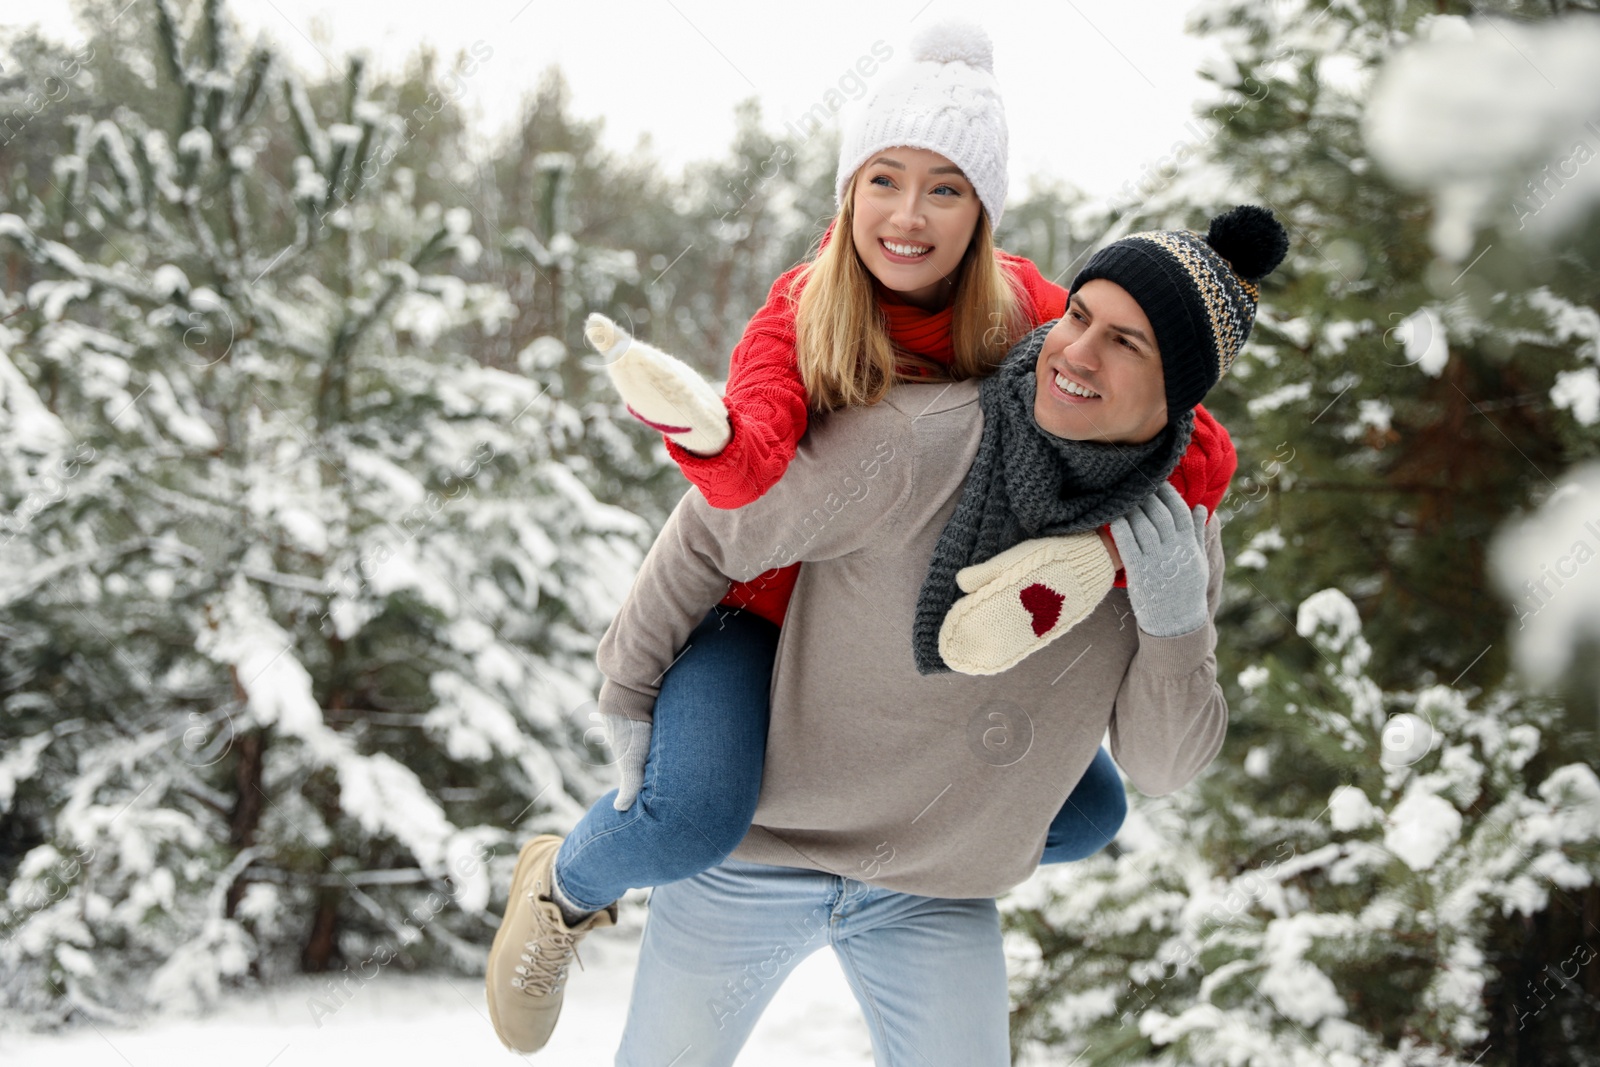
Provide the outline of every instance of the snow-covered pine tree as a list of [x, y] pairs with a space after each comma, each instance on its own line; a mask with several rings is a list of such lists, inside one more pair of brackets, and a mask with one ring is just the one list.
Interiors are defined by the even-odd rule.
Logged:
[[[608, 152], [600, 141], [601, 120], [574, 117], [567, 83], [557, 68], [544, 72], [513, 140], [496, 159], [495, 184], [498, 203], [519, 206], [526, 223], [508, 234], [525, 259], [540, 269], [522, 281], [537, 328], [576, 344], [584, 313], [598, 309], [633, 327], [632, 331], [714, 375], [725, 369], [728, 353], [777, 276], [803, 259], [833, 211], [832, 171], [837, 152], [833, 131], [811, 124], [774, 136], [763, 127], [759, 106], [750, 100], [736, 108], [736, 128], [728, 159], [690, 165], [682, 181], [665, 179], [645, 140], [627, 157]], [[553, 268], [564, 267], [573, 277], [592, 271], [594, 280], [582, 293], [555, 276]], [[574, 246], [580, 253], [563, 261], [556, 252]], [[582, 302], [603, 294], [601, 307]]]
[[[1600, 874], [1600, 777], [1583, 761], [1552, 767], [1541, 757], [1561, 716], [1554, 703], [1507, 691], [1480, 698], [1445, 684], [1385, 692], [1368, 673], [1373, 656], [1353, 602], [1336, 588], [1307, 597], [1295, 614], [1296, 631], [1319, 658], [1311, 671], [1272, 655], [1241, 673], [1235, 718], [1272, 725], [1297, 742], [1280, 753], [1252, 750], [1242, 773], [1259, 789], [1286, 790], [1292, 778], [1344, 778], [1314, 805], [1260, 803], [1242, 789], [1231, 799], [1216, 786], [1239, 772], [1215, 774], [1202, 794], [1136, 804], [1122, 839], [1123, 856], [1085, 860], [1018, 894], [1011, 918], [1022, 966], [1017, 985], [1017, 1037], [1051, 1046], [1047, 1063], [1080, 1054], [1085, 1064], [1455, 1065], [1517, 1062], [1495, 1033], [1498, 934], [1507, 916], [1529, 918], [1555, 906], [1555, 895], [1591, 885]], [[1510, 1026], [1553, 1028], [1544, 1062], [1584, 1063], [1585, 1023], [1600, 1002], [1570, 979], [1594, 959], [1581, 939], [1517, 996]]]
[[[837, 148], [832, 131], [810, 124], [775, 136], [764, 129], [754, 101], [739, 106], [730, 158], [691, 165], [681, 179], [664, 177], [645, 140], [630, 154], [619, 156], [600, 143], [601, 120], [574, 117], [568, 87], [558, 68], [544, 72], [512, 139], [498, 151], [484, 205], [488, 214], [523, 220], [507, 230], [504, 283], [524, 311], [494, 347], [519, 345], [532, 336], [549, 333], [581, 349], [581, 325], [588, 311], [602, 312], [716, 380], [725, 376], [731, 351], [777, 276], [804, 259], [833, 209], [832, 177]], [[683, 478], [665, 459], [659, 436], [636, 425], [613, 435], [611, 418], [631, 423], [593, 356], [569, 364], [561, 379], [566, 398], [594, 419], [590, 436], [615, 446], [598, 458], [594, 474], [601, 496], [629, 505], [654, 522], [662, 520], [684, 491]]]
[[[578, 476], [591, 422], [548, 387], [562, 342], [527, 345], [519, 372], [485, 368], [461, 347], [463, 335], [495, 335], [513, 311], [504, 289], [460, 277], [480, 250], [469, 206], [420, 200], [403, 117], [367, 87], [359, 60], [330, 83], [305, 86], [264, 46], [242, 54], [220, 0], [182, 12], [159, 0], [127, 10], [155, 49], [154, 88], [113, 101], [66, 99], [27, 135], [67, 134], [49, 172], [9, 175], [0, 211], [7, 319], [0, 325], [0, 492], [8, 518], [0, 535], [0, 856], [0, 991], [7, 1009], [49, 1019], [110, 1016], [154, 1004], [202, 1003], [236, 975], [432, 961], [474, 969], [493, 925], [490, 879], [521, 835], [570, 820], [608, 778], [590, 724], [573, 715], [594, 692], [593, 646], [639, 560], [648, 531], [634, 515], [600, 504]], [[111, 47], [98, 49], [101, 83], [141, 84]]]
[[838, 130], [821, 124], [815, 116], [787, 124], [777, 136], [765, 129], [758, 101], [748, 99], [735, 110], [736, 127], [728, 158], [688, 169], [683, 187], [684, 217], [692, 234], [701, 235], [668, 270], [664, 264], [657, 283], [646, 290], [654, 316], [672, 315], [684, 325], [700, 324], [701, 337], [684, 339], [711, 374], [726, 374], [728, 358], [752, 313], [766, 300], [773, 281], [808, 257], [836, 212], [834, 186], [838, 152]]
[[[1466, 252], [1441, 253], [1434, 224], [1447, 208], [1373, 163], [1367, 101], [1382, 67], [1416, 38], [1471, 29], [1433, 4], [1220, 2], [1197, 8], [1194, 23], [1227, 47], [1193, 165], [1153, 193], [1129, 228], [1202, 222], [1215, 209], [1246, 200], [1271, 206], [1292, 232], [1291, 260], [1266, 284], [1254, 341], [1206, 403], [1234, 433], [1241, 467], [1221, 514], [1230, 562], [1217, 659], [1231, 707], [1230, 738], [1214, 768], [1192, 787], [1165, 799], [1135, 797], [1119, 860], [1106, 856], [1048, 873], [1012, 915], [1019, 953], [1033, 958], [1017, 988], [1016, 1038], [1089, 1063], [1592, 1063], [1600, 1038], [1600, 902], [1594, 717], [1589, 697], [1532, 695], [1508, 666], [1515, 615], [1489, 585], [1486, 550], [1494, 532], [1551, 487], [1544, 479], [1600, 446], [1584, 415], [1582, 386], [1561, 383], [1594, 361], [1588, 329], [1599, 301], [1593, 215], [1582, 216], [1552, 248], [1469, 228]], [[1427, 141], [1441, 159], [1471, 158], [1474, 134]], [[1514, 3], [1461, 9], [1544, 19], [1548, 11]], [[1476, 65], [1456, 61], [1431, 83], [1440, 87]], [[1457, 112], [1467, 130], [1488, 118], [1472, 103]]]
[[1033, 179], [1025, 198], [1007, 209], [996, 241], [1007, 251], [1024, 256], [1034, 262], [1045, 277], [1064, 287], [1070, 286], [1076, 272], [1108, 232], [1112, 212], [1107, 206], [1092, 200], [1075, 187], [1064, 183], [1048, 183]]

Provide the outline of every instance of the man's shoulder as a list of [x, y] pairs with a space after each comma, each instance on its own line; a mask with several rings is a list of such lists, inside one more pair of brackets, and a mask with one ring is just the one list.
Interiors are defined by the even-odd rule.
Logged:
[[904, 383], [893, 386], [883, 400], [873, 405], [840, 409], [813, 417], [800, 448], [817, 453], [853, 452], [864, 448], [869, 451], [885, 439], [918, 450], [923, 446], [942, 450], [951, 441], [981, 433], [981, 410], [978, 404], [978, 383], [974, 380], [953, 383]]
[[915, 486], [943, 485], [954, 474], [964, 478], [984, 426], [976, 381], [957, 382], [903, 382], [874, 405], [829, 412], [813, 419], [799, 447], [807, 477], [828, 477], [841, 463], [855, 464], [860, 461], [877, 470], [880, 463], [895, 470], [890, 480], [911, 494]]
[[939, 383], [902, 383], [891, 389], [882, 404], [899, 413], [902, 418], [914, 420], [926, 417], [947, 415], [970, 416], [971, 412], [962, 409], [974, 408], [978, 402], [978, 379], [970, 379], [961, 382]]
[[[936, 455], [948, 458], [974, 442], [981, 433], [982, 423], [976, 379], [955, 383], [904, 383], [893, 386], [883, 400], [874, 405], [841, 409], [813, 417], [798, 449], [807, 467], [830, 471], [839, 460], [865, 456], [914, 458], [921, 455]], [[903, 476], [911, 477], [911, 468], [899, 464]]]
[[881, 401], [873, 405], [841, 409], [815, 419], [814, 423], [827, 427], [830, 434], [856, 433], [909, 427], [924, 420], [948, 422], [973, 418], [977, 414], [978, 380], [951, 383], [901, 383], [892, 387]]

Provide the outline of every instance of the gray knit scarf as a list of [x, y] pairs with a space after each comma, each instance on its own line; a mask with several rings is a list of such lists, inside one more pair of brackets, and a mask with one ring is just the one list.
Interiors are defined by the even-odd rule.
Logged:
[[950, 672], [938, 649], [938, 636], [944, 617], [962, 594], [954, 578], [960, 569], [985, 561], [1028, 539], [1093, 530], [1126, 513], [1166, 481], [1187, 449], [1195, 418], [1190, 408], [1148, 442], [1134, 445], [1065, 440], [1045, 432], [1033, 420], [1037, 357], [1052, 323], [1038, 327], [1014, 346], [999, 369], [980, 384], [979, 401], [985, 419], [980, 442], [956, 509], [941, 534], [918, 599], [912, 646], [919, 674]]

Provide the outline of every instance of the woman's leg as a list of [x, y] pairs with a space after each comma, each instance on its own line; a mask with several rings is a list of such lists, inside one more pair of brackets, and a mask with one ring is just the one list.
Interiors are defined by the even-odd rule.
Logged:
[[841, 895], [844, 879], [818, 872], [729, 861], [694, 876], [653, 890], [624, 1032], [616, 1060], [618, 1067], [724, 1067], [734, 1062], [762, 1012], [795, 965], [827, 942], [833, 909]]
[[1082, 859], [1099, 851], [1115, 837], [1126, 816], [1127, 808], [1126, 789], [1108, 752], [1102, 747], [1050, 825], [1041, 863], [1067, 862]]
[[717, 608], [692, 633], [683, 651], [663, 678], [655, 710], [649, 755], [639, 796], [626, 812], [613, 809], [614, 789], [599, 799], [564, 841], [556, 859], [555, 878], [566, 898], [588, 911], [604, 908], [630, 888], [655, 886], [682, 879], [720, 863], [743, 838], [753, 816], [759, 794], [767, 734], [770, 681], [779, 632], [774, 624], [746, 610]]
[[1010, 1064], [1007, 975], [998, 913], [994, 899], [940, 899], [888, 891], [847, 880], [845, 895], [835, 910], [834, 949], [867, 1020], [878, 1067], [1003, 1067]]

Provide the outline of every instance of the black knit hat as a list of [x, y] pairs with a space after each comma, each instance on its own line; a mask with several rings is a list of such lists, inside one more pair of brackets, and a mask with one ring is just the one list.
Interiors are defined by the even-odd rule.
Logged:
[[1197, 405], [1227, 370], [1245, 342], [1253, 324], [1259, 293], [1257, 283], [1281, 263], [1288, 249], [1288, 234], [1267, 208], [1244, 204], [1212, 219], [1206, 235], [1186, 230], [1144, 232], [1130, 235], [1096, 252], [1071, 283], [1073, 293], [1090, 280], [1106, 279], [1124, 288], [1138, 303], [1154, 329], [1163, 365], [1169, 419]]

